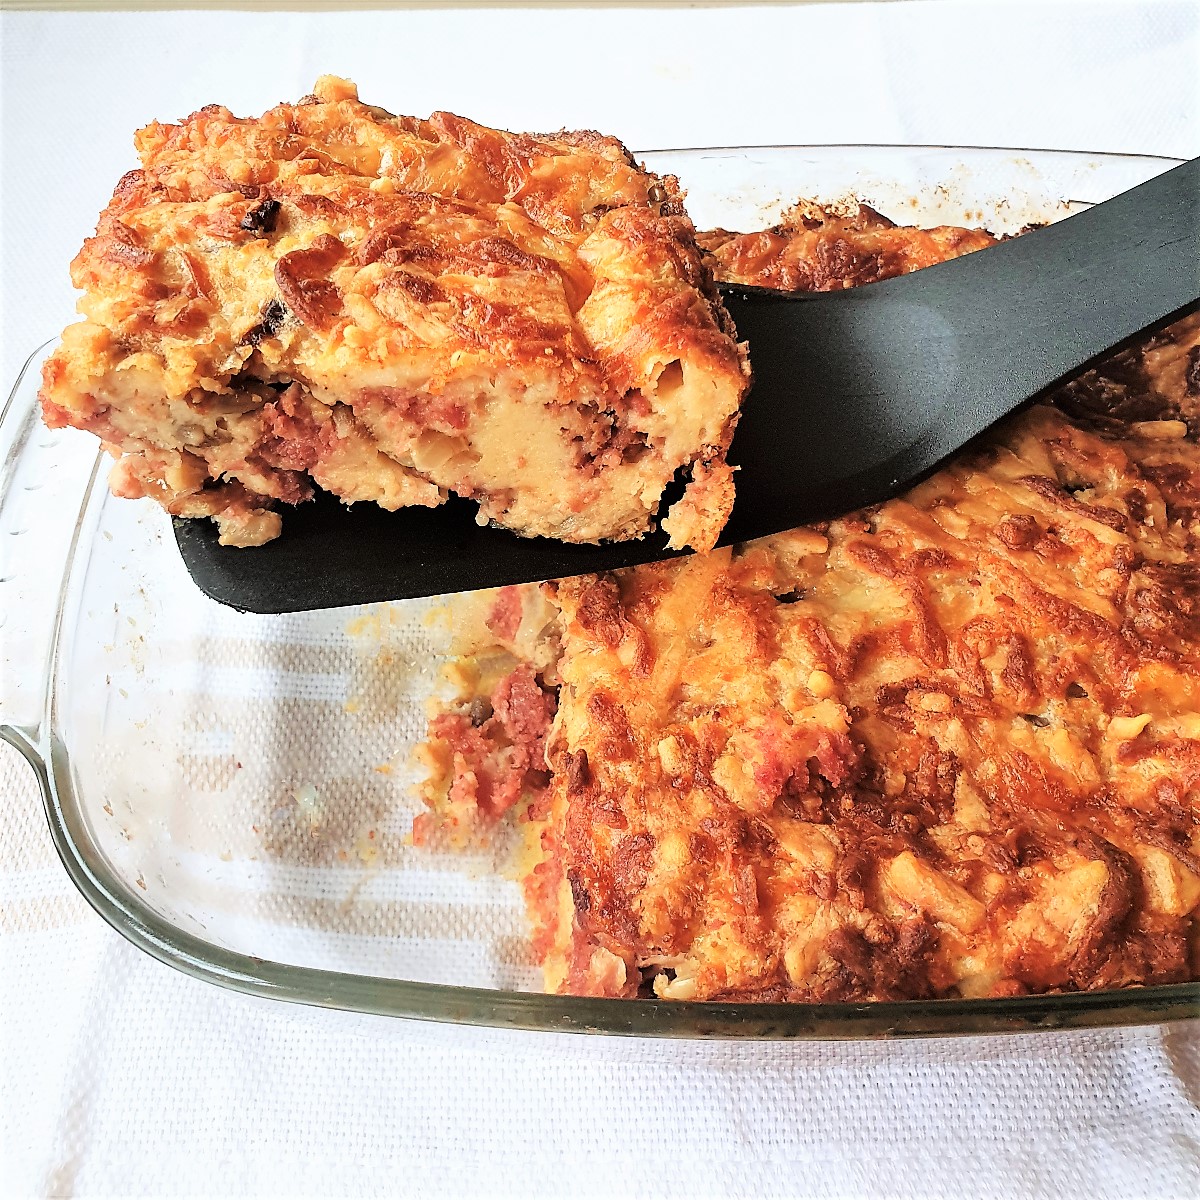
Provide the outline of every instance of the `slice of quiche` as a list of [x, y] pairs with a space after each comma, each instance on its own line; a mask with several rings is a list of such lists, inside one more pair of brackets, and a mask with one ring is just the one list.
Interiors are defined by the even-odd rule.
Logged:
[[323, 76], [312, 95], [247, 120], [210, 105], [176, 125], [152, 124], [135, 136], [142, 167], [126, 175], [71, 268], [84, 320], [69, 327], [44, 369], [42, 404], [46, 423], [92, 430], [118, 459], [110, 485], [120, 496], [154, 496], [173, 514], [215, 518], [224, 544], [247, 546], [269, 541], [282, 530], [276, 504], [302, 502], [318, 486], [348, 502], [371, 501], [389, 509], [440, 504], [452, 493], [478, 502], [478, 521], [574, 542], [635, 539], [652, 528], [665, 488], [679, 474], [687, 487], [663, 523], [674, 546], [712, 547], [733, 504], [732, 468], [725, 461], [750, 371], [704, 263], [676, 181], [641, 170], [618, 141], [595, 133], [510, 134], [440, 112], [423, 121], [364, 105], [347, 81]]

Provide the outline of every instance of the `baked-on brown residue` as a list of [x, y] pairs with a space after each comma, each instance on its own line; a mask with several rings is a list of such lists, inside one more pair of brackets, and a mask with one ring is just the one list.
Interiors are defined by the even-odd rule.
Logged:
[[[559, 614], [558, 714], [547, 744], [551, 778], [534, 817], [544, 855], [525, 883], [548, 988], [595, 995], [814, 1000], [978, 996], [1172, 982], [1199, 977], [1197, 914], [1200, 897], [1200, 392], [1200, 316], [1189, 317], [1064, 387], [1049, 402], [1023, 412], [905, 497], [825, 525], [685, 559], [550, 586]], [[830, 222], [797, 232], [773, 268], [736, 259], [757, 283], [787, 270], [818, 287], [880, 271], [878, 230]], [[928, 248], [926, 234], [887, 227], [892, 265]], [[819, 253], [822, 230], [846, 247]], [[938, 232], [951, 249], [970, 239]]]

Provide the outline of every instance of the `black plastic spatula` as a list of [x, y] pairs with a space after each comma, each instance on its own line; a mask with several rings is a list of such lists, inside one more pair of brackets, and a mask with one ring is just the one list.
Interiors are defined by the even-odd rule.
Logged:
[[[1061, 223], [924, 270], [849, 291], [799, 295], [723, 286], [724, 300], [749, 347], [755, 378], [729, 457], [737, 466], [737, 502], [722, 544], [762, 536], [891, 498], [925, 476], [955, 451], [1031, 398], [1123, 341], [1194, 306], [1200, 296], [1200, 160], [1193, 160]], [[347, 507], [328, 494], [286, 513], [282, 537], [257, 549], [223, 548], [208, 521], [176, 520], [176, 538], [190, 575], [207, 595], [242, 610], [275, 613], [415, 597], [600, 571], [670, 556], [662, 533], [621, 545], [577, 546], [475, 525], [475, 504], [455, 499], [434, 510], [414, 508], [390, 514], [369, 503]]]

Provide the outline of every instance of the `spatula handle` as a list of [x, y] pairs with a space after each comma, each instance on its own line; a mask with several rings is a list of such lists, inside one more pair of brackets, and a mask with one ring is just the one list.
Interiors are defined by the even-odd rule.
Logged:
[[[993, 379], [998, 395], [1033, 395], [1133, 336], [1196, 304], [1200, 294], [1200, 162], [1197, 158], [1068, 219], [987, 250], [930, 268], [917, 276], [924, 302], [938, 306], [957, 331], [960, 350], [972, 356], [971, 379]], [[971, 287], [961, 286], [969, 274]]]

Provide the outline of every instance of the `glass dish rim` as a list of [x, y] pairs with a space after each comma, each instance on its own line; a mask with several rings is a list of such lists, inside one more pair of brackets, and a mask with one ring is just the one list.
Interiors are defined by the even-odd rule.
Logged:
[[1053, 155], [1075, 158], [1102, 158], [1128, 162], [1147, 161], [1181, 165], [1185, 160], [1173, 156], [1139, 152], [1101, 151], [1044, 147], [926, 143], [884, 143], [866, 142], [856, 143], [764, 143], [741, 145], [723, 145], [680, 147], [663, 147], [631, 150], [632, 155], [700, 154], [726, 151], [735, 152], [773, 150], [802, 151], [810, 150], [819, 151], [849, 150], [864, 151], [963, 151], [975, 154], [983, 152], [990, 153]]
[[[1200, 982], [1100, 991], [999, 998], [813, 1003], [741, 1003], [589, 998], [381, 978], [281, 963], [217, 946], [171, 923], [119, 882], [89, 838], [81, 813], [73, 803], [68, 752], [55, 733], [56, 687], [68, 593], [88, 515], [95, 503], [103, 453], [97, 451], [63, 561], [52, 633], [42, 670], [42, 716], [34, 728], [0, 724], [0, 739], [17, 749], [34, 770], [55, 849], [77, 890], [105, 921], [140, 950], [194, 978], [245, 993], [293, 1003], [383, 1016], [533, 1030], [682, 1038], [839, 1039], [987, 1034], [1158, 1023], [1200, 1017]], [[1045, 155], [1163, 163], [1165, 170], [1181, 161], [1166, 156], [1041, 148], [885, 143], [810, 143], [806, 144], [688, 147], [638, 151], [639, 155], [769, 151], [948, 151]], [[14, 413], [21, 386], [50, 343], [37, 347], [19, 372], [0, 415], [0, 421], [37, 421], [34, 412]]]

